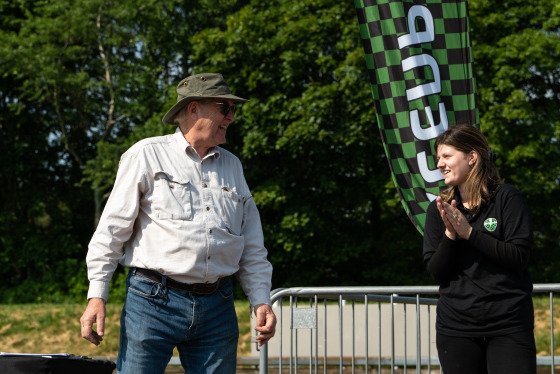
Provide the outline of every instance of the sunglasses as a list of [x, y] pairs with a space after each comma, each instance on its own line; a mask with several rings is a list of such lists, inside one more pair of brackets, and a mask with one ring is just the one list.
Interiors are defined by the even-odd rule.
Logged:
[[220, 102], [211, 102], [222, 106], [221, 113], [222, 114], [225, 116], [227, 116], [229, 114], [230, 110], [234, 116], [235, 115], [236, 109], [235, 105], [231, 105], [231, 106], [226, 103]]

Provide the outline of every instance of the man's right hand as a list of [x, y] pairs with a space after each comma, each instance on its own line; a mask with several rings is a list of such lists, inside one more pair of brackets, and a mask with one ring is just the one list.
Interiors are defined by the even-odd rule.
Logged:
[[[81, 325], [81, 333], [83, 338], [98, 346], [103, 339], [106, 310], [104, 300], [100, 298], [90, 298], [87, 307], [84, 313], [80, 319]], [[97, 324], [97, 331], [93, 330], [93, 324]]]

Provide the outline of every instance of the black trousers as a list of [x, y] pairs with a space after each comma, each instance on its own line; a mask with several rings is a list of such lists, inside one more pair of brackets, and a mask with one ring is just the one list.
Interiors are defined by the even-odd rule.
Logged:
[[436, 334], [436, 343], [439, 358], [444, 374], [536, 374], [536, 351], [533, 330], [529, 330], [502, 336], [482, 338], [455, 337], [443, 335], [439, 333]]

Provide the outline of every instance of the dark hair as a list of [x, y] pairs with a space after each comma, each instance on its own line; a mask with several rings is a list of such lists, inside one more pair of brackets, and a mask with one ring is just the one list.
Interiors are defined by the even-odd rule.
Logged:
[[[499, 174], [493, 162], [493, 155], [484, 136], [479, 129], [471, 125], [465, 125], [461, 124], [451, 127], [437, 137], [434, 146], [436, 153], [439, 145], [447, 145], [467, 154], [473, 151], [477, 153], [478, 157], [469, 174], [466, 183], [466, 196], [461, 196], [462, 201], [469, 203], [469, 209], [476, 210], [483, 204], [488, 203], [494, 191], [501, 182]], [[459, 194], [457, 186], [452, 186], [442, 192], [441, 196], [444, 201], [449, 202], [457, 195]]]

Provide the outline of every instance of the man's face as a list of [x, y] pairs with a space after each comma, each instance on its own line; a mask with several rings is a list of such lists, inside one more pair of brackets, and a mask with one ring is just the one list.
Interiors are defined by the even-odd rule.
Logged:
[[223, 113], [224, 107], [233, 105], [232, 100], [211, 99], [213, 100], [201, 101], [196, 103], [198, 106], [197, 110], [198, 118], [190, 133], [191, 143], [195, 149], [200, 147], [208, 149], [226, 142], [226, 134], [228, 126], [234, 121], [234, 113], [230, 110], [225, 116]]

